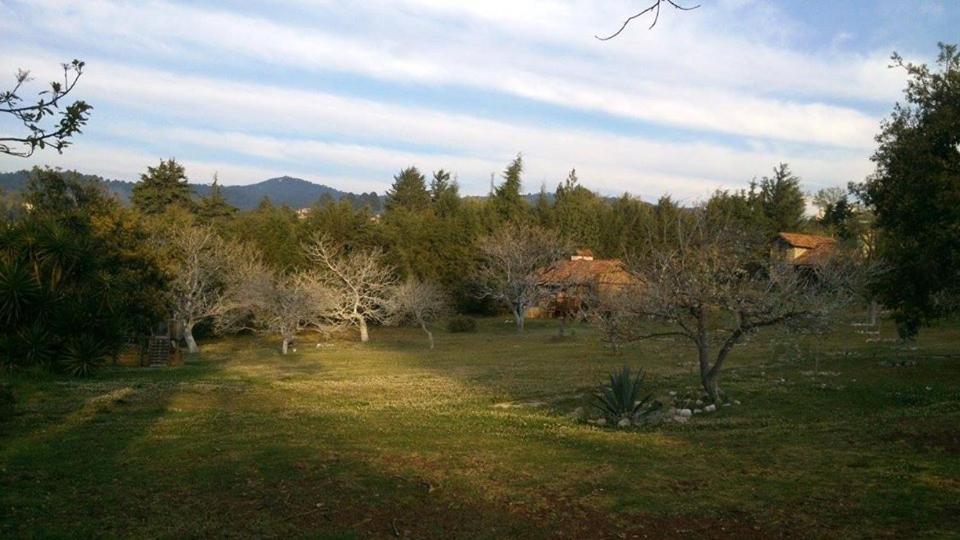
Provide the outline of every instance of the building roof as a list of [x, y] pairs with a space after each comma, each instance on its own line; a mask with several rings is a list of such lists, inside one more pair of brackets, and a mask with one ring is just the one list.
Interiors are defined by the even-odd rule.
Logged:
[[539, 282], [544, 285], [564, 284], [569, 285], [604, 284], [627, 284], [633, 281], [633, 277], [627, 270], [622, 261], [618, 259], [602, 259], [598, 260], [579, 259], [575, 260], [561, 260], [539, 272]]
[[825, 245], [835, 245], [837, 240], [828, 237], [798, 233], [780, 232], [777, 238], [783, 241], [792, 247], [808, 249], [816, 249]]

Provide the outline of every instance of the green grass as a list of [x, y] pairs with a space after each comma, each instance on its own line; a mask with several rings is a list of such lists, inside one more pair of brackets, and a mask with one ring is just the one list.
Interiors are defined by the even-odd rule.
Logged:
[[[637, 344], [618, 357], [605, 354], [588, 327], [575, 327], [575, 337], [557, 342], [553, 322], [534, 321], [522, 337], [500, 320], [486, 320], [476, 334], [438, 333], [437, 350], [428, 351], [418, 329], [373, 329], [371, 344], [341, 343], [319, 348], [305, 335], [298, 352], [282, 358], [271, 340], [237, 338], [205, 342], [201, 355], [183, 367], [156, 369], [110, 368], [87, 380], [11, 378], [18, 401], [16, 416], [0, 422], [0, 537], [136, 537], [483, 538], [860, 537], [960, 537], [960, 331], [955, 322], [924, 332], [915, 349], [892, 342], [870, 343], [844, 324], [833, 335], [798, 338], [771, 330], [736, 349], [721, 384], [740, 405], [656, 429], [615, 431], [575, 422], [566, 417], [577, 406], [588, 406], [593, 387], [625, 362], [646, 369], [652, 390], [663, 400], [671, 389], [687, 396], [698, 393], [690, 346], [666, 339]], [[916, 361], [904, 367], [881, 367], [880, 362]], [[541, 402], [537, 407], [494, 406]]]

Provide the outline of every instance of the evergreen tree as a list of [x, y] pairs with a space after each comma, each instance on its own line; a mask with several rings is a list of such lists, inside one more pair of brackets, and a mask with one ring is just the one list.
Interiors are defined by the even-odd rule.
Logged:
[[218, 182], [218, 177], [215, 173], [210, 192], [207, 196], [201, 198], [196, 210], [197, 216], [202, 222], [209, 223], [226, 220], [234, 216], [237, 212], [237, 208], [229, 204], [224, 197], [222, 193], [222, 189]]
[[442, 169], [435, 172], [431, 181], [430, 190], [431, 199], [435, 213], [439, 216], [444, 217], [450, 217], [456, 214], [459, 210], [460, 204], [459, 187], [456, 180], [451, 180], [450, 173]]
[[395, 176], [393, 185], [387, 193], [386, 208], [387, 212], [401, 210], [419, 212], [427, 210], [430, 206], [431, 198], [426, 185], [425, 178], [416, 167], [408, 167]]
[[572, 242], [575, 247], [588, 247], [595, 250], [599, 248], [600, 228], [600, 209], [603, 203], [594, 193], [579, 184], [575, 169], [569, 173], [566, 180], [557, 187], [555, 198], [555, 202], [553, 211], [555, 224], [562, 237]]
[[517, 222], [525, 220], [529, 215], [529, 206], [521, 194], [522, 188], [521, 178], [523, 170], [523, 162], [522, 155], [518, 154], [503, 173], [504, 182], [494, 188], [492, 200], [496, 211], [503, 222]]
[[184, 167], [172, 158], [168, 160], [164, 160], [156, 167], [148, 167], [147, 173], [141, 175], [140, 182], [133, 187], [131, 201], [135, 207], [146, 214], [158, 214], [162, 213], [172, 206], [179, 206], [192, 209], [194, 205], [191, 188], [186, 177]]
[[787, 164], [781, 163], [774, 169], [772, 177], [763, 177], [759, 183], [759, 200], [763, 215], [769, 224], [768, 234], [772, 236], [779, 232], [800, 230], [804, 222], [805, 202], [800, 186], [798, 177], [792, 174]]
[[894, 310], [902, 336], [910, 337], [916, 334], [921, 326], [935, 319], [960, 311], [960, 162], [960, 55], [956, 45], [941, 45], [937, 62], [939, 70], [931, 70], [928, 66], [906, 63], [897, 54], [893, 56], [894, 63], [906, 70], [909, 77], [905, 95], [905, 103], [897, 104], [890, 118], [885, 121], [877, 138], [879, 146], [873, 158], [877, 170], [857, 191], [866, 203], [874, 207], [877, 238], [877, 252], [887, 270], [877, 276], [872, 288], [886, 306]]

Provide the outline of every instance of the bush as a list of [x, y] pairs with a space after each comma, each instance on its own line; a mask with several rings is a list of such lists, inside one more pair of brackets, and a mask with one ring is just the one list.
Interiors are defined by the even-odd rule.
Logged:
[[447, 326], [448, 331], [452, 333], [460, 333], [475, 332], [477, 329], [477, 324], [476, 320], [470, 317], [462, 315], [456, 315], [449, 320]]
[[620, 371], [611, 373], [609, 383], [601, 385], [596, 395], [595, 405], [609, 422], [615, 424], [624, 419], [634, 422], [658, 408], [657, 404], [649, 405], [652, 395], [648, 395], [642, 398], [640, 396], [644, 381], [644, 372], [640, 369], [634, 377], [628, 366], [624, 366]]
[[65, 348], [61, 360], [62, 366], [66, 372], [74, 376], [86, 376], [91, 374], [103, 364], [108, 352], [106, 344], [89, 334], [84, 334], [72, 339]]
[[10, 417], [13, 415], [15, 408], [15, 397], [11, 389], [7, 385], [0, 383], [0, 421]]

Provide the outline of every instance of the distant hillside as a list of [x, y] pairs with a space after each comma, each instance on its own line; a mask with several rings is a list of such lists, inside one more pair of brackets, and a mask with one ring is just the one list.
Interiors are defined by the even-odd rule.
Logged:
[[[370, 194], [354, 194], [320, 184], [316, 184], [302, 179], [285, 176], [267, 180], [254, 184], [239, 186], [222, 186], [224, 197], [231, 204], [242, 209], [254, 209], [265, 196], [275, 204], [299, 208], [307, 207], [328, 194], [334, 201], [346, 197], [357, 199], [364, 195], [364, 200], [372, 198]], [[108, 191], [115, 194], [124, 202], [128, 202], [132, 193], [134, 182], [104, 179], [97, 176], [81, 174], [81, 177], [102, 183]], [[26, 186], [30, 171], [22, 170], [17, 172], [0, 173], [0, 189], [11, 192], [19, 192]], [[191, 184], [196, 195], [202, 197], [210, 192], [210, 184]]]

